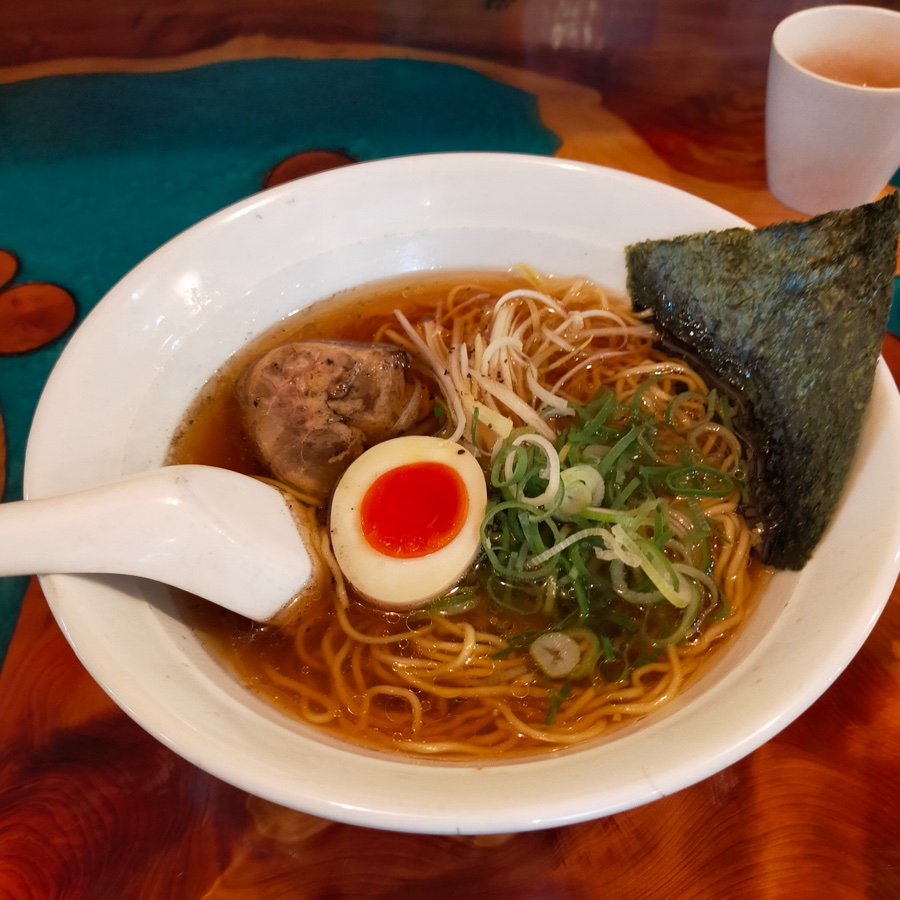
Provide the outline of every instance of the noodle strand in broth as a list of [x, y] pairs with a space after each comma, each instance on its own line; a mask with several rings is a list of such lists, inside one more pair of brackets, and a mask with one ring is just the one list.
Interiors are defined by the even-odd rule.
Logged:
[[[765, 571], [750, 560], [754, 537], [743, 517], [746, 453], [731, 424], [731, 406], [690, 364], [663, 351], [650, 319], [588, 281], [559, 282], [526, 270], [449, 283], [449, 275], [405, 289], [395, 284], [354, 296], [354, 318], [312, 310], [265, 340], [272, 342], [318, 337], [385, 342], [407, 350], [419, 375], [437, 386], [434, 432], [457, 441], [479, 458], [490, 484], [489, 509], [482, 527], [483, 553], [455, 589], [422, 609], [403, 614], [376, 609], [356, 596], [331, 554], [324, 509], [311, 509], [334, 585], [290, 626], [241, 628], [228, 616], [197, 615], [218, 652], [259, 693], [304, 721], [342, 739], [430, 758], [477, 759], [566, 747], [602, 736], [620, 724], [658, 710], [684, 690], [709, 656], [741, 623]], [[175, 447], [172, 461], [222, 462], [202, 450], [203, 405], [224, 407], [243, 356], [192, 413], [193, 422]], [[535, 639], [548, 634], [577, 643], [581, 667], [557, 675], [540, 665]]]

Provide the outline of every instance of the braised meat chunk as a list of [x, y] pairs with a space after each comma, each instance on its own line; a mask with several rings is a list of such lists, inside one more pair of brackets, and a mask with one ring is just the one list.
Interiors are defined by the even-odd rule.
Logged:
[[246, 428], [259, 457], [276, 477], [313, 497], [324, 498], [330, 493], [340, 475], [366, 448], [408, 430], [429, 412], [429, 391], [411, 371], [408, 353], [392, 345], [310, 340], [291, 343], [274, 348], [251, 364], [237, 383], [237, 394]]

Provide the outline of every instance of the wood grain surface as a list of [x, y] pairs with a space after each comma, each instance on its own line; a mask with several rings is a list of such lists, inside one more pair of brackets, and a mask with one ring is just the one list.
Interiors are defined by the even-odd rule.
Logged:
[[[0, 898], [289, 898], [296, 899], [493, 897], [551, 900], [602, 898], [900, 898], [900, 590], [898, 586], [863, 649], [822, 698], [794, 723], [747, 758], [697, 785], [650, 805], [585, 824], [527, 834], [461, 838], [403, 835], [336, 824], [278, 807], [224, 784], [184, 761], [139, 728], [104, 694], [82, 667], [51, 616], [37, 582], [32, 580], [0, 679]], [[445, 19], [417, 4], [290, 4], [314, 18], [318, 29], [293, 24], [277, 37], [245, 33], [264, 13], [237, 0], [224, 4], [220, 29], [209, 26], [210, 10], [198, 4], [93, 4], [101, 31], [86, 37], [90, 16], [75, 22], [77, 5], [55, 0], [34, 5], [5, 4], [0, 15], [0, 81], [50, 72], [172, 68], [228, 58], [288, 54], [303, 56], [401, 54], [453, 60], [537, 94], [543, 121], [564, 139], [558, 155], [623, 168], [667, 182], [714, 201], [757, 225], [794, 216], [765, 190], [763, 139], [764, 58], [771, 25], [797, 3], [727, 4], [703, 0], [609, 6], [602, 40], [570, 37], [552, 72], [552, 21], [533, 3], [477, 4]], [[900, 340], [887, 337], [883, 353], [900, 385]], [[576, 18], [603, 5], [560, 1], [549, 5]], [[30, 17], [38, 6], [51, 12], [45, 33]], [[275, 2], [264, 9], [274, 23], [291, 15]], [[398, 11], [389, 39], [387, 9]], [[685, 40], [696, 65], [685, 67]], [[530, 45], [537, 63], [528, 67]]]

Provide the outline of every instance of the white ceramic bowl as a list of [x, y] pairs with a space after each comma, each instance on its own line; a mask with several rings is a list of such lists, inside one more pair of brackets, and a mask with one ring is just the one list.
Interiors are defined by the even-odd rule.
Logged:
[[[495, 764], [432, 763], [354, 749], [312, 733], [251, 696], [206, 654], [161, 585], [120, 577], [49, 576], [42, 583], [53, 612], [86, 668], [131, 717], [175, 751], [215, 775], [261, 797], [316, 815], [367, 826], [426, 833], [491, 833], [542, 828], [585, 820], [642, 804], [703, 779], [757, 748], [809, 706], [852, 659], [881, 612], [900, 568], [900, 400], [882, 362], [848, 492], [814, 559], [801, 574], [778, 574], [734, 643], [678, 701], [603, 743], [552, 756]], [[53, 372], [35, 417], [26, 463], [26, 495], [32, 498], [73, 490], [160, 464], [184, 411], [209, 376], [244, 343], [299, 307], [345, 288], [403, 272], [444, 268], [509, 267], [523, 261], [561, 276], [583, 274], [615, 289], [625, 287], [624, 245], [637, 240], [745, 224], [727, 212], [677, 190], [620, 172], [550, 158], [481, 154], [400, 158], [334, 170], [264, 192], [210, 217], [162, 247], [115, 286], [74, 336]]]

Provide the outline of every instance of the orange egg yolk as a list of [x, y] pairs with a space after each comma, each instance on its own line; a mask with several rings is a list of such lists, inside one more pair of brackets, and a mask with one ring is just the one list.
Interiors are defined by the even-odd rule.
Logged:
[[435, 462], [417, 462], [399, 466], [380, 475], [367, 490], [360, 507], [360, 521], [363, 534], [372, 548], [387, 556], [403, 559], [426, 556], [446, 546], [459, 534], [468, 514], [468, 495], [462, 478], [451, 466]]

